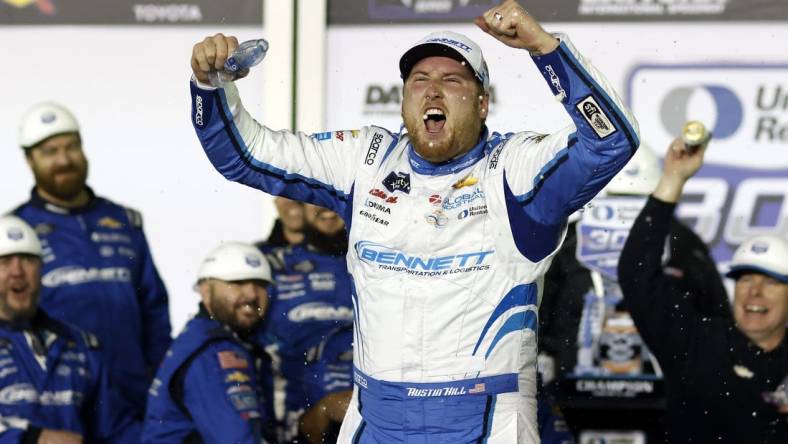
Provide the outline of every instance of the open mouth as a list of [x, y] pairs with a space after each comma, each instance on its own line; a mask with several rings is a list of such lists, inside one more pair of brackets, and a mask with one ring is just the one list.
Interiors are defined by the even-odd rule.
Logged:
[[428, 133], [438, 133], [442, 130], [444, 126], [446, 121], [446, 117], [444, 113], [441, 109], [437, 108], [429, 108], [424, 112], [423, 119]]
[[744, 307], [746, 313], [764, 314], [768, 312], [768, 309], [765, 307], [760, 305], [750, 304], [746, 304]]

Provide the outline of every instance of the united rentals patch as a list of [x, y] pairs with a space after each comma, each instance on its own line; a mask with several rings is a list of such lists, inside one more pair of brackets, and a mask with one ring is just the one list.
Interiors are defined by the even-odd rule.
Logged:
[[604, 138], [618, 130], [616, 128], [597, 103], [593, 96], [589, 95], [578, 103], [576, 106], [577, 108], [592, 128], [599, 138]]

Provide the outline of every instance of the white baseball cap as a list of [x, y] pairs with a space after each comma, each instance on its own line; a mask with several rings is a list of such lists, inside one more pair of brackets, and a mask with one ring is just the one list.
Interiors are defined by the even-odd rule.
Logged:
[[52, 102], [45, 102], [36, 105], [26, 112], [22, 120], [20, 128], [20, 146], [24, 149], [28, 149], [51, 137], [62, 134], [75, 132], [79, 132], [80, 128], [74, 115], [66, 108], [59, 104]]
[[489, 88], [490, 82], [488, 68], [480, 47], [472, 40], [461, 34], [449, 31], [441, 31], [429, 35], [419, 41], [403, 54], [399, 62], [399, 66], [402, 79], [406, 79], [414, 65], [424, 58], [432, 56], [443, 56], [452, 58], [461, 62], [466, 62], [482, 85], [486, 92]]
[[606, 195], [630, 195], [645, 196], [651, 194], [656, 188], [662, 173], [658, 158], [647, 144], [642, 143], [633, 156], [624, 167], [608, 184], [603, 190]]
[[764, 235], [751, 238], [741, 244], [734, 253], [727, 276], [735, 279], [744, 272], [751, 271], [767, 275], [788, 284], [788, 241], [782, 237], [770, 235]]
[[42, 247], [39, 239], [32, 227], [19, 217], [10, 215], [0, 217], [0, 256], [5, 256], [15, 254], [27, 254], [42, 257]]
[[271, 271], [268, 262], [260, 251], [252, 245], [240, 242], [226, 242], [212, 250], [203, 261], [198, 272], [198, 281], [211, 278], [227, 281], [254, 280], [260, 280], [272, 283]]

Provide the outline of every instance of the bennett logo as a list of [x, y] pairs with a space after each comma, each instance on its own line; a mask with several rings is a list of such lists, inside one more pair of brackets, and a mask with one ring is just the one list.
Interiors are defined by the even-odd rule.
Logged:
[[438, 274], [446, 274], [455, 272], [472, 271], [487, 269], [488, 265], [483, 265], [488, 257], [494, 254], [494, 250], [483, 251], [436, 257], [428, 257], [412, 256], [404, 252], [392, 249], [384, 245], [367, 241], [359, 241], [354, 246], [357, 256], [361, 261], [371, 265], [377, 265], [381, 268], [390, 269], [396, 271], [419, 272], [438, 272]]
[[378, 151], [383, 140], [383, 135], [379, 133], [375, 133], [373, 137], [367, 152], [366, 157], [365, 163], [368, 165], [373, 165]]
[[203, 98], [199, 95], [195, 95], [195, 124], [201, 127], [204, 125], [203, 116]]
[[600, 139], [608, 136], [616, 131], [615, 127], [599, 106], [593, 96], [589, 95], [578, 103], [576, 107], [580, 112]]
[[453, 39], [445, 38], [433, 38], [433, 39], [426, 40], [425, 44], [426, 43], [442, 43], [454, 46], [466, 52], [471, 52], [472, 48], [466, 44], [462, 42]]

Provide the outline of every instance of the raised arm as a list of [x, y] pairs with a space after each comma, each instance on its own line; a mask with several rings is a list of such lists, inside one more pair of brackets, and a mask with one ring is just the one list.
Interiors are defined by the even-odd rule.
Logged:
[[206, 85], [208, 71], [222, 65], [227, 56], [238, 43], [234, 38], [218, 34], [195, 45], [192, 56], [193, 79], [191, 87], [192, 99], [192, 121], [198, 137], [209, 159], [216, 169], [228, 179], [277, 195], [322, 206], [344, 215], [352, 188], [355, 168], [372, 145], [383, 150], [394, 140], [387, 131], [375, 128], [309, 135], [281, 130], [275, 131], [256, 122], [243, 107], [237, 89], [232, 81], [220, 89]]
[[[634, 320], [639, 332], [664, 367], [669, 366], [675, 361], [672, 357], [680, 355], [696, 332], [695, 326], [701, 315], [693, 301], [695, 289], [689, 287], [681, 277], [666, 273], [664, 257], [670, 244], [668, 240], [675, 207], [680, 197], [685, 183], [701, 167], [704, 149], [693, 152], [684, 150], [682, 142], [678, 139], [672, 143], [666, 155], [663, 173], [657, 188], [641, 211], [631, 229], [618, 263], [618, 275], [627, 308]], [[675, 251], [667, 251], [672, 255]]]
[[540, 260], [557, 247], [567, 217], [594, 197], [627, 162], [639, 145], [638, 123], [602, 75], [582, 57], [566, 36], [549, 34], [515, 0], [508, 0], [498, 7], [493, 8], [476, 20], [478, 26], [496, 39], [509, 46], [528, 50], [537, 67], [554, 95], [563, 105], [574, 124], [558, 132], [547, 136], [530, 133], [521, 133], [510, 136], [500, 149], [499, 162], [504, 165], [507, 204], [511, 220], [516, 222], [519, 232], [514, 234], [522, 253], [532, 261]]

